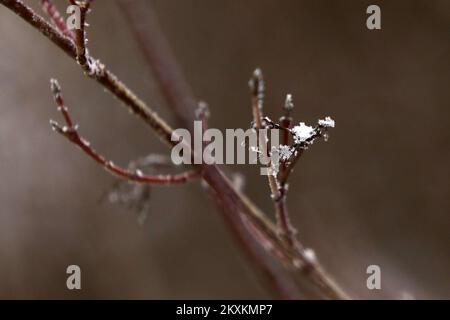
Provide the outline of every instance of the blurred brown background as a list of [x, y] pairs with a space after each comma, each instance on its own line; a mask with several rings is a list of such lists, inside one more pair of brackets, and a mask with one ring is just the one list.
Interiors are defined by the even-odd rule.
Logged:
[[[249, 127], [250, 118], [247, 81], [254, 67], [262, 67], [267, 81], [267, 109], [272, 118], [277, 116], [286, 93], [293, 93], [296, 102], [295, 119], [310, 122], [330, 114], [338, 123], [328, 143], [318, 143], [304, 155], [290, 184], [290, 208], [302, 240], [316, 251], [321, 261], [351, 295], [361, 298], [450, 298], [449, 139], [449, 1], [330, 1], [259, 0], [229, 1], [188, 0], [182, 1], [154, 0], [146, 2], [152, 5], [183, 69], [197, 96], [209, 103], [212, 111], [211, 126], [219, 129]], [[84, 136], [88, 137], [97, 149], [119, 164], [149, 153], [168, 152], [145, 126], [132, 116], [94, 82], [84, 78], [77, 66], [54, 46], [4, 7], [0, 9], [0, 298], [266, 298], [271, 296], [261, 288], [226, 229], [215, 207], [198, 183], [188, 186], [153, 189], [151, 207], [146, 224], [139, 226], [135, 212], [100, 201], [115, 180], [66, 141], [52, 132], [48, 124], [49, 118], [58, 119], [49, 89], [49, 79], [54, 76], [60, 80], [66, 100]], [[159, 112], [173, 122], [114, 1], [99, 0], [89, 18], [89, 46], [93, 55], [100, 58], [123, 80]], [[267, 212], [272, 212], [267, 185], [256, 167], [233, 166], [232, 170], [242, 172], [246, 177], [245, 191]], [[82, 290], [74, 293], [65, 289], [66, 266], [77, 263], [82, 268]], [[366, 287], [366, 267], [372, 264], [380, 265], [382, 272], [382, 292], [369, 292]], [[382, 8], [382, 31], [366, 30], [366, 7], [376, 3]], [[26, 1], [37, 9], [37, 1]], [[65, 1], [57, 1], [61, 9]]]

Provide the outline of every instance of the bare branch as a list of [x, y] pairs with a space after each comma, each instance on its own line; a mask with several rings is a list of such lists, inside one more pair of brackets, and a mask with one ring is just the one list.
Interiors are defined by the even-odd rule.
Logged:
[[200, 170], [193, 170], [185, 172], [181, 174], [171, 175], [162, 175], [152, 176], [143, 174], [139, 168], [133, 171], [119, 167], [95, 151], [87, 140], [83, 138], [79, 135], [77, 126], [74, 125], [67, 108], [63, 100], [60, 87], [58, 83], [55, 79], [51, 79], [51, 88], [58, 111], [60, 111], [65, 121], [65, 125], [63, 127], [54, 121], [50, 121], [52, 128], [57, 132], [79, 147], [82, 151], [95, 161], [101, 165], [104, 169], [113, 174], [128, 181], [139, 183], [162, 185], [182, 184], [193, 180], [200, 177]]

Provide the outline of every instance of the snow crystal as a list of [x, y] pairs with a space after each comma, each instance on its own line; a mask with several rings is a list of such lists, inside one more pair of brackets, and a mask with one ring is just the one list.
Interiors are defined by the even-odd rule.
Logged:
[[313, 135], [314, 131], [313, 127], [305, 125], [305, 123], [301, 122], [296, 126], [291, 129], [293, 136], [294, 136], [294, 140], [296, 144], [299, 144], [306, 141], [308, 139]]
[[320, 126], [334, 128], [335, 126], [335, 122], [331, 117], [327, 117], [324, 119], [319, 119], [318, 123]]

